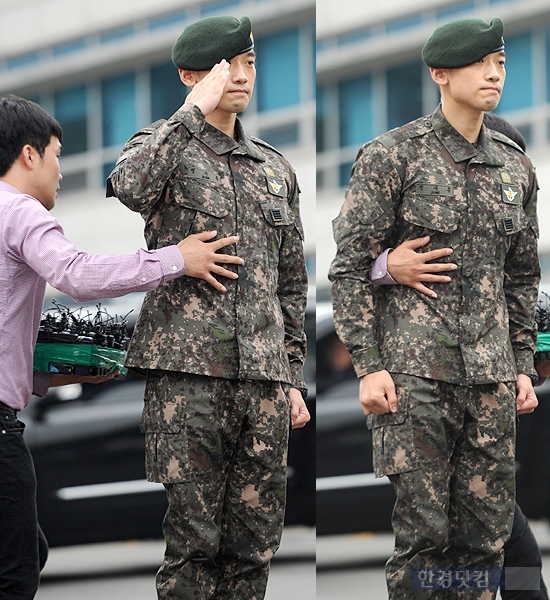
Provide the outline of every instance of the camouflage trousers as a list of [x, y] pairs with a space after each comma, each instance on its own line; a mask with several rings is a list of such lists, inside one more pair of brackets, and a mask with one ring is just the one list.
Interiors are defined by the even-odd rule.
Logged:
[[[390, 600], [473, 599], [489, 600], [496, 597], [495, 585], [485, 585], [483, 574], [494, 574], [503, 563], [503, 546], [509, 537], [513, 520], [515, 493], [514, 443], [515, 439], [516, 407], [514, 383], [470, 386], [459, 386], [402, 374], [393, 374], [399, 404], [397, 413], [371, 417], [374, 463], [376, 476], [388, 475], [395, 489], [397, 498], [392, 517], [395, 539], [394, 553], [385, 566]], [[471, 580], [466, 586], [462, 580], [466, 576]]]
[[146, 435], [146, 467], [148, 480], [164, 483], [168, 499], [168, 507], [163, 523], [166, 546], [164, 561], [157, 575], [158, 599], [260, 600], [264, 598], [271, 558], [279, 546], [283, 525], [286, 494], [286, 472], [290, 411], [288, 386], [279, 382], [261, 381], [241, 381], [168, 372], [150, 371], [147, 376], [142, 428]]

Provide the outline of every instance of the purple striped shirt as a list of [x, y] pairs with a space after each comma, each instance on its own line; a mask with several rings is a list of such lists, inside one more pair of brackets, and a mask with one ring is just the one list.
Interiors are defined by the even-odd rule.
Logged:
[[183, 257], [176, 245], [153, 251], [138, 250], [134, 255], [92, 255], [79, 251], [65, 236], [58, 222], [39, 201], [0, 180], [0, 401], [17, 410], [23, 409], [28, 403], [32, 393], [44, 396], [49, 383], [49, 374], [36, 376], [33, 387], [33, 355], [43, 306], [46, 282], [79, 302], [110, 297], [117, 297], [131, 292], [152, 290], [161, 283], [185, 274]]

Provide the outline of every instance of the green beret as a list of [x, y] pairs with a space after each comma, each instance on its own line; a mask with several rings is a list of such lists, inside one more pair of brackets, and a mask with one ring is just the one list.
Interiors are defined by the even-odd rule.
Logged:
[[503, 32], [504, 28], [502, 20], [498, 18], [493, 18], [490, 24], [480, 19], [466, 19], [454, 21], [437, 28], [425, 44], [422, 51], [422, 59], [429, 67], [438, 68], [459, 68], [475, 63], [488, 54], [502, 50], [504, 46]]
[[198, 71], [209, 70], [223, 59], [229, 60], [238, 55], [250, 50], [255, 46], [251, 29], [251, 23], [249, 17], [243, 17], [240, 22], [235, 17], [225, 16], [216, 16], [202, 19], [186, 27], [175, 43], [172, 50], [172, 60], [176, 67], [187, 70]]

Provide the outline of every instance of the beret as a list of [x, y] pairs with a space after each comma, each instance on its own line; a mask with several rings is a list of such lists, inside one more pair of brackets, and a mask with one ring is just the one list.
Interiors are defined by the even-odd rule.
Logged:
[[198, 71], [209, 70], [223, 59], [229, 60], [239, 54], [246, 52], [254, 47], [254, 42], [251, 30], [251, 23], [249, 17], [243, 17], [240, 22], [235, 17], [227, 16], [217, 16], [202, 19], [187, 26], [176, 41], [172, 49], [172, 60], [176, 67], [187, 70]]
[[475, 63], [488, 54], [502, 50], [504, 46], [503, 32], [504, 28], [502, 20], [494, 17], [489, 24], [480, 19], [466, 19], [454, 21], [437, 28], [425, 44], [422, 51], [422, 59], [429, 67], [438, 68], [459, 68]]

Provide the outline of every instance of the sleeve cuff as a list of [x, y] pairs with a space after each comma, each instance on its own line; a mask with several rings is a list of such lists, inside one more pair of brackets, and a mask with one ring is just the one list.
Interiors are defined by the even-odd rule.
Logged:
[[181, 275], [185, 275], [186, 271], [183, 257], [179, 249], [174, 245], [173, 245], [154, 250], [160, 262], [163, 274], [166, 279], [172, 279]]
[[379, 352], [378, 346], [370, 346], [372, 347], [357, 351], [352, 354], [352, 360], [357, 376], [361, 377], [367, 374], [386, 369], [382, 363]]
[[176, 121], [182, 123], [189, 132], [193, 134], [199, 133], [204, 129], [206, 122], [205, 117], [199, 107], [191, 103], [185, 103], [176, 111], [172, 117]]
[[394, 248], [388, 248], [377, 257], [373, 264], [369, 275], [375, 290], [382, 285], [396, 285], [397, 283], [390, 275], [387, 269], [387, 259], [388, 255]]

